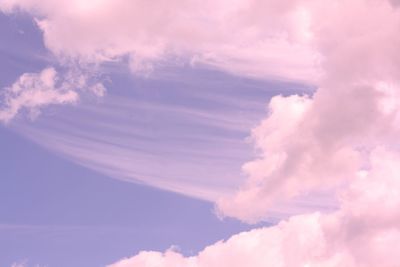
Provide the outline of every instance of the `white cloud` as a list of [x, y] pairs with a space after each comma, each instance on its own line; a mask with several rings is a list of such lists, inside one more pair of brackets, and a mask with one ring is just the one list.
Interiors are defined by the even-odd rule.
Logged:
[[196, 64], [210, 65], [236, 74], [287, 79], [314, 80], [318, 74], [319, 55], [309, 44], [312, 35], [309, 31], [310, 21], [308, 10], [296, 5], [298, 1], [275, 1], [271, 4], [255, 1], [236, 0], [232, 1], [201, 1], [197, 0], [187, 1], [178, 0], [170, 1], [141, 1], [106, 0], [79, 1], [56, 1], [18, 0], [3, 0], [0, 4], [2, 11], [9, 12], [18, 9], [30, 12], [37, 18], [38, 25], [43, 31], [46, 46], [61, 59], [74, 58], [88, 62], [102, 62], [119, 58], [128, 55], [130, 59], [130, 66], [134, 72], [149, 72], [155, 66], [165, 61], [186, 60]]
[[1, 102], [0, 109], [0, 121], [7, 123], [20, 113], [23, 110], [27, 112], [29, 117], [33, 119], [38, 116], [43, 108], [50, 105], [59, 104], [74, 104], [78, 102], [79, 98], [79, 91], [87, 91], [99, 97], [104, 95], [105, 89], [101, 83], [89, 84], [88, 76], [83, 73], [69, 72], [61, 77], [54, 68], [50, 67], [43, 70], [39, 73], [26, 73], [20, 76], [16, 82], [2, 91], [0, 97]]
[[[315, 3], [313, 9], [318, 11], [312, 15], [319, 23], [310, 26], [314, 33], [315, 44], [324, 56], [323, 64], [325, 75], [320, 81], [320, 87], [312, 97], [291, 96], [287, 97], [278, 96], [273, 98], [269, 105], [270, 115], [253, 130], [252, 137], [259, 152], [259, 158], [244, 165], [244, 170], [248, 175], [248, 179], [236, 195], [219, 200], [218, 207], [222, 214], [253, 222], [266, 218], [268, 212], [280, 203], [284, 203], [295, 197], [309, 194], [315, 191], [332, 189], [344, 186], [353, 179], [358, 171], [366, 168], [368, 164], [367, 158], [370, 151], [379, 144], [395, 148], [399, 131], [398, 121], [400, 108], [398, 99], [399, 69], [400, 63], [394, 44], [400, 40], [396, 31], [400, 25], [400, 12], [385, 1], [372, 1], [356, 0], [352, 1], [337, 1], [329, 5]], [[371, 15], [371, 8], [376, 11]]]
[[178, 266], [193, 267], [212, 267], [227, 266], [236, 267], [249, 266], [256, 267], [260, 266], [289, 267], [307, 266], [312, 267], [335, 267], [339, 266], [352, 267], [373, 267], [377, 266], [390, 267], [398, 266], [398, 242], [400, 242], [400, 227], [398, 223], [400, 216], [399, 208], [400, 202], [400, 168], [398, 164], [400, 159], [399, 154], [380, 148], [374, 151], [371, 156], [371, 168], [369, 172], [359, 173], [349, 187], [341, 192], [341, 209], [331, 214], [322, 214], [316, 213], [291, 217], [275, 226], [257, 229], [235, 235], [225, 241], [221, 241], [207, 247], [197, 255], [192, 257], [185, 257], [175, 251], [157, 252], [142, 252], [131, 258], [124, 259], [107, 267], [174, 267]]
[[[253, 140], [260, 153], [259, 158], [246, 164], [243, 169], [249, 174], [247, 182], [236, 195], [219, 200], [220, 213], [250, 222], [255, 222], [266, 218], [271, 209], [294, 198], [321, 190], [335, 190], [340, 203], [338, 211], [324, 214], [317, 213], [294, 216], [273, 227], [258, 229], [236, 235], [224, 242], [219, 242], [206, 248], [194, 257], [185, 257], [175, 252], [142, 252], [132, 258], [123, 260], [110, 266], [115, 267], [134, 266], [208, 266], [342, 266], [351, 267], [398, 266], [397, 256], [400, 239], [399, 214], [400, 196], [400, 155], [397, 145], [399, 109], [398, 92], [400, 59], [396, 47], [400, 40], [397, 33], [400, 23], [400, 11], [387, 1], [355, 1], [300, 1], [310, 15], [312, 21], [306, 38], [312, 38], [313, 47], [322, 55], [322, 66], [325, 75], [317, 81], [320, 88], [313, 96], [277, 96], [269, 103], [270, 115], [252, 132]], [[278, 16], [274, 21], [279, 21], [283, 13], [277, 12]], [[296, 7], [290, 3], [289, 8]]]

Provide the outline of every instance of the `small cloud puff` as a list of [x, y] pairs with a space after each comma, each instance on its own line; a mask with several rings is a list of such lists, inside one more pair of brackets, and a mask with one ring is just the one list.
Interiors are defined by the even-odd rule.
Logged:
[[68, 72], [61, 76], [53, 67], [43, 69], [40, 73], [23, 73], [14, 84], [6, 88], [1, 92], [0, 99], [0, 121], [4, 123], [8, 123], [23, 110], [27, 112], [28, 116], [32, 119], [36, 118], [44, 107], [51, 105], [61, 105], [78, 103], [79, 97], [79, 93], [83, 91], [87, 91], [99, 97], [105, 95], [105, 87], [100, 83], [90, 83], [88, 75], [82, 72], [77, 74], [75, 70], [73, 74]]

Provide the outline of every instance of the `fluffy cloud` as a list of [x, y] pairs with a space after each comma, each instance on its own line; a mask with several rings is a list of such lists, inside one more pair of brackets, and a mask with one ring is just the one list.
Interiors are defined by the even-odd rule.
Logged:
[[[312, 14], [314, 19], [320, 23], [310, 26], [314, 34], [315, 45], [324, 57], [323, 63], [324, 77], [319, 80], [320, 87], [312, 97], [302, 96], [274, 97], [269, 104], [269, 117], [253, 130], [252, 137], [257, 148], [260, 152], [259, 158], [244, 165], [244, 170], [249, 177], [246, 183], [235, 196], [219, 200], [220, 213], [252, 222], [265, 218], [269, 210], [278, 203], [284, 203], [291, 199], [317, 191], [344, 186], [356, 177], [357, 172], [368, 167], [368, 154], [378, 145], [395, 146], [399, 130], [399, 70], [400, 62], [394, 45], [400, 41], [395, 31], [400, 27], [400, 12], [388, 2], [355, 0], [353, 1], [337, 1], [324, 7], [315, 2], [310, 9], [319, 11]], [[370, 9], [375, 11], [372, 15]]]
[[61, 59], [76, 58], [88, 62], [102, 62], [126, 56], [130, 57], [130, 65], [133, 71], [146, 73], [156, 66], [166, 61], [189, 61], [193, 64], [205, 64], [238, 74], [262, 77], [274, 77], [304, 80], [314, 80], [318, 73], [319, 56], [309, 44], [311, 36], [309, 29], [310, 19], [307, 10], [297, 5], [298, 1], [271, 1], [271, 4], [263, 1], [246, 1], [242, 0], [226, 1], [201, 1], [197, 0], [151, 1], [97, 0], [85, 1], [75, 0], [71, 1], [31, 0], [1, 0], [0, 7], [4, 12], [11, 12], [18, 9], [29, 12], [37, 18], [38, 25], [43, 31], [46, 46]]
[[359, 172], [349, 187], [341, 192], [341, 208], [333, 214], [323, 214], [317, 213], [295, 216], [272, 227], [257, 229], [235, 235], [225, 241], [221, 241], [206, 248], [197, 255], [192, 257], [185, 257], [174, 251], [169, 250], [164, 253], [154, 252], [142, 252], [132, 258], [124, 259], [108, 267], [170, 267], [183, 266], [187, 267], [254, 266], [296, 267], [300, 266], [319, 267], [339, 266], [352, 267], [373, 267], [377, 266], [388, 267], [398, 266], [397, 252], [400, 239], [400, 227], [398, 223], [400, 216], [399, 208], [400, 202], [400, 168], [398, 164], [400, 158], [398, 154], [378, 147], [370, 156], [371, 166], [369, 172]]
[[284, 203], [293, 198], [311, 193], [315, 191], [328, 190], [346, 185], [355, 177], [358, 171], [369, 167], [368, 155], [373, 148], [379, 145], [393, 146], [396, 142], [396, 137], [399, 133], [398, 118], [399, 107], [391, 89], [366, 86], [357, 86], [333, 90], [320, 89], [312, 98], [305, 96], [274, 97], [269, 104], [270, 115], [257, 127], [253, 130], [252, 137], [259, 152], [259, 158], [244, 165], [243, 170], [248, 176], [247, 182], [235, 196], [222, 199], [218, 202], [220, 212], [228, 216], [237, 217], [250, 222], [254, 222], [266, 217], [270, 209], [280, 203]]
[[5, 88], [0, 96], [1, 103], [0, 108], [0, 121], [7, 123], [17, 115], [21, 110], [25, 110], [31, 119], [33, 119], [40, 114], [40, 110], [46, 106], [54, 104], [75, 104], [79, 99], [79, 91], [87, 91], [97, 96], [103, 96], [105, 92], [104, 86], [100, 83], [90, 83], [89, 78], [86, 74], [72, 70], [60, 76], [55, 69], [50, 67], [43, 70], [39, 73], [26, 73], [20, 76], [16, 82], [12, 86]]

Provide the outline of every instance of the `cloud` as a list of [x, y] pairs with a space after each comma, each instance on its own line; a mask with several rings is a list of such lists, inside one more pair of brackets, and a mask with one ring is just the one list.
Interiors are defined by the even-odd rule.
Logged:
[[[241, 109], [241, 119], [236, 115], [238, 102], [230, 103], [231, 109], [213, 109], [207, 110], [202, 107], [187, 106], [176, 103], [165, 103], [158, 101], [138, 100], [109, 94], [101, 103], [93, 102], [78, 106], [68, 112], [40, 120], [32, 124], [14, 123], [13, 129], [22, 135], [77, 163], [114, 178], [137, 183], [145, 183], [152, 186], [213, 202], [221, 195], [233, 191], [235, 186], [240, 184], [240, 177], [235, 177], [240, 171], [240, 165], [246, 158], [243, 154], [252, 154], [244, 138], [251, 124], [248, 119], [253, 111]], [[152, 93], [157, 92], [150, 88], [144, 88]], [[258, 102], [249, 101], [252, 107]], [[222, 102], [229, 99], [223, 97]], [[143, 87], [136, 90], [142, 91]], [[194, 99], [188, 102], [194, 103]]]
[[[318, 4], [310, 8], [319, 11], [313, 13], [313, 19], [319, 22], [312, 26], [316, 46], [324, 57], [323, 63], [324, 77], [319, 81], [320, 87], [313, 96], [275, 96], [269, 103], [269, 116], [257, 127], [253, 130], [252, 137], [259, 152], [259, 158], [245, 164], [243, 168], [248, 177], [246, 184], [232, 197], [219, 199], [218, 206], [219, 211], [226, 216], [238, 217], [249, 222], [253, 222], [264, 219], [270, 209], [293, 198], [323, 190], [334, 190], [347, 184], [355, 178], [357, 172], [368, 167], [367, 155], [377, 146], [395, 147], [397, 136], [399, 132], [399, 72], [400, 62], [394, 47], [399, 40], [396, 30], [400, 25], [400, 13], [387, 2], [355, 0], [350, 2], [338, 1], [326, 7]], [[339, 19], [340, 16], [351, 17], [351, 21]], [[374, 14], [370, 15], [371, 8], [375, 10]], [[379, 26], [385, 20], [385, 27]]]
[[398, 265], [397, 245], [400, 240], [400, 228], [398, 224], [400, 213], [398, 207], [400, 203], [400, 168], [398, 164], [400, 158], [398, 154], [378, 147], [370, 154], [371, 167], [368, 172], [359, 172], [348, 188], [341, 191], [340, 198], [341, 206], [339, 210], [330, 214], [315, 213], [295, 216], [272, 227], [261, 228], [235, 235], [225, 241], [220, 241], [207, 247], [196, 255], [191, 257], [186, 257], [174, 251], [158, 252], [142, 252], [131, 258], [124, 259], [107, 267], [148, 267], [153, 266], [162, 267], [183, 266], [187, 267], [248, 266], [280, 266], [290, 267], [301, 266], [318, 267], [322, 266], [371, 267], [380, 266], [389, 267]]
[[104, 95], [105, 89], [101, 83], [90, 84], [87, 75], [80, 73], [72, 72], [72, 70], [61, 76], [52, 66], [43, 70], [39, 73], [25, 73], [21, 75], [13, 85], [4, 89], [1, 93], [0, 98], [1, 102], [0, 109], [0, 120], [4, 123], [8, 123], [23, 110], [27, 112], [28, 116], [32, 119], [36, 118], [44, 107], [51, 105], [57, 105], [74, 104], [78, 102], [79, 98], [79, 91], [86, 91], [100, 97]]
[[[11, 265], [11, 267], [28, 267], [27, 262], [28, 261], [23, 261], [21, 262], [16, 262]], [[47, 267], [43, 265], [44, 266], [36, 265], [32, 265], [32, 267]]]
[[[211, 85], [201, 84], [201, 92], [196, 91], [197, 81], [188, 81], [173, 88], [169, 82], [163, 83], [165, 88], [169, 88], [168, 94], [175, 96], [171, 102], [160, 99], [147, 99], [147, 95], [154, 95], [165, 90], [152, 88], [146, 78], [137, 78], [136, 82], [143, 86], [137, 87], [127, 84], [135, 98], [114, 96], [111, 92], [100, 102], [93, 101], [58, 114], [44, 117], [34, 123], [14, 122], [13, 130], [54, 152], [76, 163], [113, 178], [136, 183], [140, 183], [212, 202], [217, 201], [219, 197], [233, 194], [246, 177], [240, 174], [242, 164], [254, 155], [251, 147], [245, 139], [249, 130], [263, 114], [264, 103], [256, 96], [265, 94], [264, 89], [257, 89], [257, 95], [244, 101], [248, 91], [253, 89], [248, 85], [234, 85], [238, 90], [233, 97], [230, 90], [222, 92], [215, 88], [215, 84], [220, 85], [222, 81], [219, 76]], [[268, 212], [268, 219], [275, 221], [292, 214], [296, 214], [308, 211], [334, 209], [336, 205], [330, 194], [318, 193], [297, 199], [285, 205], [275, 206]], [[139, 93], [146, 91], [145, 99], [141, 98]], [[230, 76], [225, 83], [235, 83]], [[189, 94], [182, 94], [182, 88]]]
[[217, 204], [220, 215], [235, 217], [251, 223], [266, 219], [273, 209], [287, 205], [296, 198], [326, 192], [332, 193], [340, 203], [337, 211], [325, 214], [315, 213], [294, 216], [272, 227], [239, 234], [226, 241], [212, 245], [193, 257], [185, 257], [176, 252], [143, 252], [132, 258], [123, 260], [111, 266], [284, 266], [398, 266], [396, 255], [400, 239], [399, 218], [400, 175], [398, 143], [400, 110], [399, 91], [400, 64], [399, 43], [400, 11], [393, 1], [378, 0], [326, 1], [309, 0], [275, 1], [153, 1], [116, 1], [98, 0], [89, 2], [67, 1], [8, 0], [1, 2], [1, 8], [8, 13], [17, 8], [32, 13], [43, 32], [46, 45], [61, 61], [75, 59], [89, 63], [100, 63], [128, 56], [133, 72], [148, 72], [159, 64], [189, 60], [194, 64], [204, 64], [237, 74], [268, 78], [298, 79], [319, 87], [315, 94], [307, 96], [276, 96], [269, 103], [269, 115], [251, 134], [260, 157], [242, 166], [248, 179], [236, 194], [221, 198]]
[[398, 266], [397, 245], [400, 241], [399, 213], [400, 197], [400, 155], [396, 138], [399, 133], [399, 70], [400, 62], [396, 47], [400, 40], [397, 33], [400, 23], [400, 11], [388, 1], [373, 1], [356, 0], [331, 2], [301, 1], [311, 19], [310, 31], [314, 48], [322, 55], [321, 66], [324, 74], [318, 80], [319, 89], [311, 96], [276, 96], [270, 100], [268, 117], [253, 130], [252, 137], [260, 157], [245, 164], [243, 168], [248, 175], [247, 181], [236, 194], [219, 200], [218, 209], [222, 215], [234, 217], [252, 223], [265, 219], [272, 210], [297, 198], [316, 192], [333, 191], [339, 202], [338, 210], [330, 213], [310, 213], [294, 216], [282, 221], [275, 226], [242, 233], [207, 247], [196, 256], [186, 257], [174, 251], [158, 252], [142, 252], [131, 258], [125, 259], [110, 266], [115, 267], [134, 266], [286, 266], [344, 266], [349, 267]]
[[307, 10], [296, 4], [300, 1], [272, 1], [272, 5], [257, 1], [245, 1], [241, 0], [229, 1], [185, 1], [177, 0], [165, 2], [160, 0], [150, 2], [141, 0], [129, 1], [118, 0], [66, 1], [58, 1], [40, 0], [8, 0], [0, 2], [0, 9], [6, 12], [21, 10], [31, 13], [35, 18], [44, 35], [45, 45], [61, 60], [79, 59], [80, 61], [100, 63], [129, 56], [131, 71], [148, 73], [160, 64], [178, 64], [182, 61], [197, 65], [207, 65], [237, 74], [266, 78], [294, 79], [306, 81], [315, 80], [319, 70], [319, 55], [309, 44], [311, 36], [309, 30], [310, 19]]
[[69, 104], [74, 103], [78, 100], [78, 96], [76, 92], [68, 89], [63, 89], [59, 90], [55, 89], [55, 81], [57, 73], [53, 68], [48, 68], [39, 73], [25, 73], [10, 87], [6, 88], [3, 95], [4, 106], [1, 110], [0, 115], [0, 119], [4, 122], [8, 122], [17, 115], [20, 110], [24, 108], [27, 109], [31, 118], [37, 117], [41, 107], [51, 104]]
[[[391, 146], [397, 133], [398, 111], [399, 57], [397, 51], [399, 39], [397, 32], [400, 22], [399, 9], [389, 1], [338, 1], [327, 4], [321, 1], [305, 0], [277, 1], [229, 1], [229, 9], [226, 1], [173, 1], [166, 4], [161, 0], [150, 3], [138, 0], [133, 2], [100, 0], [84, 2], [78, 1], [59, 1], [56, 6], [53, 1], [17, 0], [2, 1], [0, 6], [4, 12], [23, 10], [32, 14], [43, 32], [46, 45], [61, 61], [75, 59], [88, 63], [100, 63], [128, 56], [134, 71], [147, 71], [155, 65], [178, 60], [182, 57], [241, 75], [255, 75], [259, 77], [283, 77], [287, 79], [299, 79], [316, 84], [320, 88], [313, 96], [274, 97], [269, 106], [270, 116], [252, 131], [253, 140], [260, 153], [259, 158], [244, 165], [243, 169], [249, 178], [236, 195], [218, 200], [218, 208], [221, 215], [237, 217], [250, 222], [264, 219], [272, 208], [290, 205], [290, 201], [295, 198], [326, 191], [334, 191], [354, 178], [357, 171], [364, 168], [365, 158], [373, 147], [380, 144]], [[63, 102], [56, 97], [54, 101]]]

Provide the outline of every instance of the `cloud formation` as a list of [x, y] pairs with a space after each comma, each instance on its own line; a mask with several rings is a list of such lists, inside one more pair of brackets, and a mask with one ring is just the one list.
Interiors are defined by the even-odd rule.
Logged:
[[100, 97], [104, 95], [105, 89], [101, 83], [96, 83], [90, 84], [87, 74], [70, 71], [60, 76], [53, 66], [42, 70], [40, 73], [23, 73], [12, 86], [3, 89], [0, 95], [0, 122], [7, 123], [20, 113], [23, 110], [27, 112], [28, 116], [32, 119], [38, 116], [43, 108], [50, 105], [59, 104], [75, 104], [79, 99], [79, 91], [86, 91]]
[[400, 168], [398, 164], [400, 158], [398, 154], [390, 152], [382, 148], [378, 148], [371, 153], [371, 168], [369, 172], [359, 172], [348, 188], [342, 191], [340, 199], [341, 209], [331, 214], [325, 214], [315, 213], [295, 216], [272, 227], [257, 229], [235, 235], [225, 241], [221, 241], [207, 247], [196, 256], [186, 257], [177, 252], [169, 250], [164, 253], [154, 252], [142, 252], [131, 258], [124, 259], [107, 267], [142, 267], [146, 266], [169, 267], [183, 266], [187, 267], [252, 266], [256, 267], [260, 266], [293, 267], [301, 266], [318, 267], [340, 266], [353, 267], [373, 267], [378, 266], [391, 267], [398, 266], [398, 242], [400, 242], [400, 228], [398, 224], [400, 217], [399, 207], [400, 203]]
[[[257, 127], [253, 131], [252, 136], [256, 147], [259, 151], [259, 158], [244, 165], [244, 169], [249, 178], [236, 196], [219, 200], [219, 210], [224, 214], [252, 222], [265, 218], [269, 209], [278, 203], [316, 191], [345, 186], [354, 178], [359, 170], [368, 170], [368, 154], [378, 145], [392, 148], [396, 146], [396, 137], [399, 132], [399, 71], [400, 62], [394, 46], [400, 41], [396, 32], [400, 25], [400, 12], [386, 1], [373, 1], [355, 0], [350, 2], [340, 1], [324, 6], [317, 3], [311, 8], [316, 10], [312, 17], [317, 22], [310, 27], [314, 33], [315, 44], [324, 56], [323, 66], [324, 76], [319, 83], [320, 87], [313, 96], [304, 96], [274, 97], [269, 104], [269, 116]], [[351, 18], [351, 22], [338, 18], [343, 16]], [[374, 14], [369, 13], [371, 9], [375, 10]]]
[[259, 158], [244, 165], [244, 170], [248, 175], [248, 180], [238, 193], [230, 197], [221, 199], [217, 206], [223, 215], [235, 217], [248, 222], [255, 222], [265, 219], [271, 209], [294, 198], [322, 190], [334, 190], [340, 204], [338, 210], [332, 213], [313, 213], [294, 216], [272, 227], [258, 229], [236, 235], [226, 241], [222, 241], [208, 247], [194, 257], [185, 257], [175, 251], [159, 252], [142, 252], [132, 258], [123, 260], [110, 266], [114, 267], [157, 266], [312, 266], [341, 266], [352, 267], [395, 266], [399, 264], [396, 254], [399, 250], [396, 246], [400, 240], [399, 214], [400, 198], [400, 171], [398, 163], [400, 159], [396, 137], [399, 133], [399, 58], [396, 48], [400, 40], [397, 33], [400, 26], [400, 12], [390, 1], [355, 0], [326, 2], [316, 1], [287, 1], [289, 8], [297, 8], [296, 3], [301, 3], [311, 18], [310, 30], [313, 46], [322, 56], [323, 75], [318, 81], [319, 88], [313, 96], [275, 96], [269, 104], [269, 115], [252, 133], [253, 140], [260, 153]]
[[[146, 73], [158, 64], [188, 59], [194, 64], [206, 64], [237, 74], [268, 78], [275, 77], [300, 80], [314, 84], [319, 88], [313, 96], [275, 96], [269, 104], [269, 115], [252, 133], [253, 140], [260, 153], [259, 158], [244, 165], [248, 178], [237, 194], [218, 200], [218, 208], [221, 215], [235, 217], [248, 222], [255, 222], [265, 219], [273, 208], [285, 205], [293, 199], [317, 192], [333, 191], [340, 203], [340, 209], [330, 214], [313, 213], [295, 216], [273, 227], [259, 229], [237, 235], [226, 241], [212, 245], [193, 257], [186, 258], [176, 252], [143, 252], [132, 258], [123, 260], [111, 266], [115, 267], [156, 266], [332, 266], [386, 266], [397, 266], [396, 249], [400, 240], [399, 215], [400, 197], [400, 177], [398, 144], [400, 104], [399, 98], [400, 64], [399, 44], [400, 12], [394, 1], [378, 0], [352, 0], [322, 1], [318, 0], [260, 1], [255, 0], [217, 1], [125, 1], [119, 0], [63, 1], [8, 0], [0, 2], [0, 7], [6, 12], [19, 9], [32, 13], [43, 31], [46, 45], [61, 60], [77, 59], [89, 63], [100, 63], [128, 56], [132, 71]], [[73, 96], [57, 95], [49, 98], [51, 102], [73, 102]], [[47, 72], [39, 79], [43, 85], [51, 84], [52, 75]], [[16, 106], [30, 106], [23, 95]]]
[[100, 63], [128, 56], [132, 71], [146, 73], [166, 61], [179, 64], [182, 60], [194, 64], [204, 64], [242, 75], [313, 81], [318, 73], [319, 56], [309, 44], [311, 36], [309, 30], [310, 19], [306, 9], [300, 7], [291, 8], [299, 1], [272, 1], [271, 5], [263, 1], [247, 1], [242, 0], [228, 1], [204, 1], [194, 0], [154, 1], [150, 2], [139, 0], [132, 1], [116, 0], [67, 1], [35, 0], [2, 0], [0, 4], [0, 9], [7, 13], [17, 10], [27, 11], [36, 17], [37, 23], [43, 32], [46, 46], [61, 59], [66, 60], [73, 58], [83, 61]]

